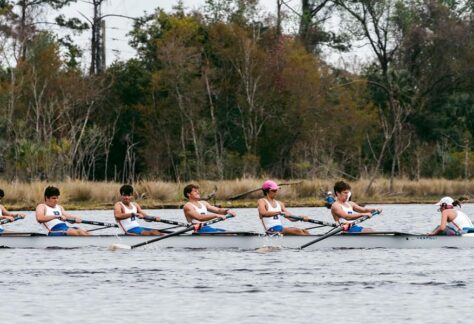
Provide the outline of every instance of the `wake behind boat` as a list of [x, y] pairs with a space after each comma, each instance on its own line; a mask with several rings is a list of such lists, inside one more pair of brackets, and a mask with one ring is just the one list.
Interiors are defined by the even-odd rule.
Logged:
[[[370, 249], [377, 248], [400, 249], [449, 248], [474, 248], [474, 234], [465, 234], [461, 236], [433, 236], [395, 232], [374, 232], [372, 233], [346, 233], [335, 235], [306, 248], [305, 251], [311, 251], [323, 249]], [[186, 234], [173, 237], [142, 247], [156, 249], [164, 248], [205, 249], [230, 249], [253, 250], [269, 246], [276, 246], [291, 249], [298, 249], [307, 242], [317, 239], [320, 235], [285, 236], [279, 235], [268, 235], [252, 232], [226, 232], [222, 233]], [[114, 244], [136, 245], [148, 241], [150, 237], [123, 235], [60, 236], [50, 236], [33, 233], [6, 233], [0, 236], [0, 247], [7, 248], [33, 248], [37, 249], [52, 248], [79, 248], [88, 247], [107, 248]]]

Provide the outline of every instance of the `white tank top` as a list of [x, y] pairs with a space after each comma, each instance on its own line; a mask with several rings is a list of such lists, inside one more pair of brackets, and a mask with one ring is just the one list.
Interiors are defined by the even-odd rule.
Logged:
[[[264, 228], [267, 230], [275, 226], [282, 226], [281, 218], [280, 215], [276, 215], [272, 217], [261, 217]], [[276, 202], [276, 207], [273, 207], [267, 199], [263, 198], [265, 201], [267, 205], [267, 211], [276, 212], [280, 212], [282, 211], [281, 206], [278, 201], [274, 201]]]
[[[126, 232], [131, 229], [136, 227], [140, 227], [140, 225], [137, 220], [135, 216], [132, 216], [126, 219], [116, 220], [124, 232]], [[122, 202], [119, 203], [123, 206], [124, 213], [132, 213], [136, 214], [137, 213], [137, 209], [136, 205], [131, 202], [130, 205], [132, 206], [130, 207], [125, 206]]]
[[[198, 202], [200, 206], [200, 207], [197, 206], [191, 203], [192, 205], [199, 214], [204, 215], [208, 214], [207, 207], [203, 204], [200, 202]], [[192, 219], [192, 224], [201, 223], [198, 220]]]
[[[352, 214], [354, 213], [353, 209], [351, 205], [347, 206], [343, 204], [339, 204], [344, 211], [348, 214]], [[338, 221], [340, 223], [351, 223], [351, 221], [349, 221], [344, 218], [340, 217]]]
[[454, 230], [458, 232], [462, 231], [463, 228], [470, 228], [474, 227], [471, 221], [467, 215], [461, 211], [457, 210], [456, 211], [457, 215], [454, 220], [448, 223], [447, 226]]
[[[45, 216], [55, 216], [59, 217], [62, 216], [62, 209], [60, 205], [57, 205], [53, 208], [45, 204], [44, 203], [45, 209]], [[46, 231], [50, 232], [52, 228], [58, 224], [64, 223], [66, 223], [61, 220], [56, 218], [47, 222], [41, 223], [39, 223], [43, 226], [41, 227], [47, 230]]]

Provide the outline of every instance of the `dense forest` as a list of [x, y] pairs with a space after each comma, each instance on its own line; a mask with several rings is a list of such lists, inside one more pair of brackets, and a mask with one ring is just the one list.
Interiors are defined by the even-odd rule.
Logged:
[[[85, 62], [96, 63], [79, 50], [70, 37], [60, 37], [52, 32], [39, 13], [46, 8], [56, 10], [75, 2], [70, 0], [0, 0], [0, 177], [10, 180], [56, 180], [69, 179], [131, 181], [146, 179], [181, 181], [193, 179], [229, 179], [241, 177], [316, 178], [340, 177], [373, 179], [377, 177], [417, 179], [431, 177], [470, 179], [474, 176], [474, 156], [472, 151], [474, 128], [474, 1], [436, 0], [302, 0], [297, 9], [289, 8], [283, 0], [276, 0], [276, 12], [264, 17], [258, 9], [258, 0], [209, 0], [199, 11], [187, 11], [179, 1], [170, 13], [158, 7], [153, 13], [136, 19], [128, 40], [138, 55], [127, 61], [117, 61], [102, 69], [82, 68]], [[366, 44], [371, 61], [343, 68], [330, 65], [321, 53], [350, 51], [358, 44]], [[76, 33], [94, 31], [98, 21], [82, 21], [80, 17], [57, 16], [55, 23]], [[331, 30], [328, 21], [339, 21], [337, 30]], [[92, 0], [96, 5], [104, 0]]]

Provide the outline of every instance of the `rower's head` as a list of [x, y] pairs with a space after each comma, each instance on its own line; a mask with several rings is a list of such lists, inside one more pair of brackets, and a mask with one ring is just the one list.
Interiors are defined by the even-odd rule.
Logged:
[[183, 192], [184, 197], [189, 200], [199, 200], [200, 198], [199, 186], [195, 184], [189, 184], [184, 187]]
[[439, 206], [439, 211], [441, 211], [441, 212], [446, 209], [453, 209], [455, 205], [461, 207], [461, 203], [457, 200], [455, 200], [452, 198], [448, 196], [445, 197], [441, 198], [435, 205]]
[[334, 192], [336, 196], [337, 199], [343, 202], [349, 201], [349, 200], [351, 196], [351, 186], [347, 183], [343, 181], [339, 181], [335, 183], [334, 188]]
[[271, 195], [272, 197], [276, 195], [276, 194], [280, 188], [277, 183], [271, 180], [266, 180], [262, 185], [262, 191], [265, 197]]
[[119, 190], [121, 197], [122, 202], [128, 202], [132, 199], [134, 190], [133, 186], [126, 184], [124, 186], [123, 184]]
[[56, 187], [52, 186], [48, 186], [45, 190], [44, 194], [44, 198], [47, 205], [53, 207], [58, 203], [59, 198], [60, 194], [60, 190]]

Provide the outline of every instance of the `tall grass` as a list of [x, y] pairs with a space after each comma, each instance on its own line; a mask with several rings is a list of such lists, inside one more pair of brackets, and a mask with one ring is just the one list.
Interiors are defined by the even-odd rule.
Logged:
[[[373, 183], [371, 191], [366, 195], [366, 189], [370, 180], [364, 179], [350, 182], [355, 201], [400, 202], [426, 202], [436, 200], [443, 196], [451, 196], [456, 199], [462, 196], [470, 198], [474, 192], [474, 180], [469, 181], [437, 179], [422, 179], [418, 181], [411, 181], [407, 179], [396, 179], [391, 192], [389, 179], [379, 178]], [[61, 191], [61, 203], [75, 205], [100, 205], [109, 206], [120, 199], [119, 190], [121, 184], [110, 182], [93, 182], [74, 180], [55, 183], [39, 182], [25, 183], [0, 181], [0, 188], [5, 191], [4, 204], [20, 206], [27, 208], [33, 208], [43, 200], [44, 189], [49, 185], [57, 186]], [[260, 188], [265, 179], [247, 178], [243, 179], [216, 181], [191, 181], [187, 183], [177, 183], [158, 181], [142, 181], [134, 184], [136, 200], [143, 204], [151, 206], [158, 206], [166, 204], [180, 204], [185, 200], [182, 193], [184, 186], [191, 182], [200, 185], [202, 196], [206, 196], [217, 188], [216, 197], [217, 201], [229, 201], [229, 197]], [[278, 183], [298, 182], [293, 185], [283, 186], [279, 194], [280, 200], [292, 200], [296, 204], [303, 200], [308, 200], [316, 204], [322, 202], [325, 192], [333, 190], [333, 185], [339, 179], [327, 179], [299, 180], [286, 181], [278, 179], [273, 179]], [[260, 189], [242, 198], [247, 201], [254, 201], [263, 195]]]

